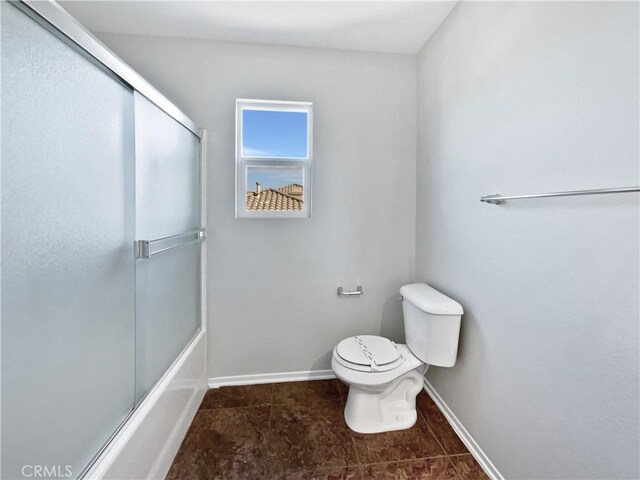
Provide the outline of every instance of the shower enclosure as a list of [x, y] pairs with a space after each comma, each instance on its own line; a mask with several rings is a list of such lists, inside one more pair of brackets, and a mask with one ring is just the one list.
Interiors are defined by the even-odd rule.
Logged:
[[86, 474], [94, 460], [201, 331], [202, 246], [205, 235], [202, 213], [202, 132], [181, 112], [80, 27], [57, 4], [44, 2], [1, 2], [2, 43], [1, 252], [2, 478], [54, 477], [79, 478]]

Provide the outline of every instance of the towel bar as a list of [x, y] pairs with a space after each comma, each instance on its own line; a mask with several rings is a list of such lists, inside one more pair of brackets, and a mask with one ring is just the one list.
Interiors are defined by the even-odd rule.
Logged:
[[[171, 235], [149, 240], [139, 240], [135, 241], [135, 259], [148, 259], [152, 256], [172, 250], [176, 248], [187, 246], [200, 242], [206, 238], [205, 233], [206, 229], [195, 229], [190, 231], [178, 234]], [[197, 235], [197, 238], [154, 251], [151, 251], [151, 244], [172, 239], [175, 239], [193, 235]]]
[[553, 197], [566, 196], [592, 195], [607, 194], [640, 192], [640, 186], [636, 186], [632, 187], [583, 190], [574, 191], [556, 192], [535, 194], [512, 196], [503, 196], [499, 194], [481, 196], [480, 201], [489, 204], [498, 205], [507, 200], [527, 199]]

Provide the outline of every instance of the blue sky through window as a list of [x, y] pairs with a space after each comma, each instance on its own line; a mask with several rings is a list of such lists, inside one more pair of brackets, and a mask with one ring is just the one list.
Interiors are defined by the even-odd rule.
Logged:
[[242, 141], [243, 156], [298, 158], [307, 158], [307, 112], [298, 112], [243, 109], [242, 114]]
[[294, 184], [303, 185], [303, 169], [297, 167], [293, 168], [283, 167], [247, 167], [247, 192], [255, 191], [256, 186], [256, 182], [260, 182], [262, 188], [277, 188], [285, 185]]

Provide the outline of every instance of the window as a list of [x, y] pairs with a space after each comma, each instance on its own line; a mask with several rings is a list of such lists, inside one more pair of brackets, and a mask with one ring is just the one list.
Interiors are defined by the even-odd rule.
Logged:
[[312, 104], [307, 102], [284, 102], [257, 100], [236, 100], [236, 217], [263, 218], [292, 218], [309, 217], [311, 213], [312, 118]]

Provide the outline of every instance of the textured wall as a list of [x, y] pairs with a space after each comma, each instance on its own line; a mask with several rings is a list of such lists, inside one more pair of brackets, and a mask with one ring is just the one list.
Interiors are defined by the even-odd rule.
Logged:
[[[329, 369], [331, 349], [341, 338], [358, 333], [378, 333], [402, 340], [402, 313], [397, 297], [400, 286], [413, 280], [415, 261], [416, 56], [412, 56], [104, 34], [102, 40], [209, 132], [208, 187], [209, 376], [218, 376]], [[234, 182], [235, 98], [310, 101], [314, 103], [314, 129], [313, 216], [309, 219], [234, 219]], [[352, 290], [358, 282], [366, 291], [361, 298], [336, 298], [338, 284]]]
[[506, 478], [639, 478], [638, 465], [638, 274], [638, 194], [518, 201], [497, 207], [479, 203], [479, 195], [495, 193], [510, 194], [638, 185], [638, 3], [467, 2], [459, 4], [419, 54], [418, 95], [417, 280], [432, 284], [462, 303], [465, 309], [459, 359], [454, 369], [431, 368], [427, 377]]

